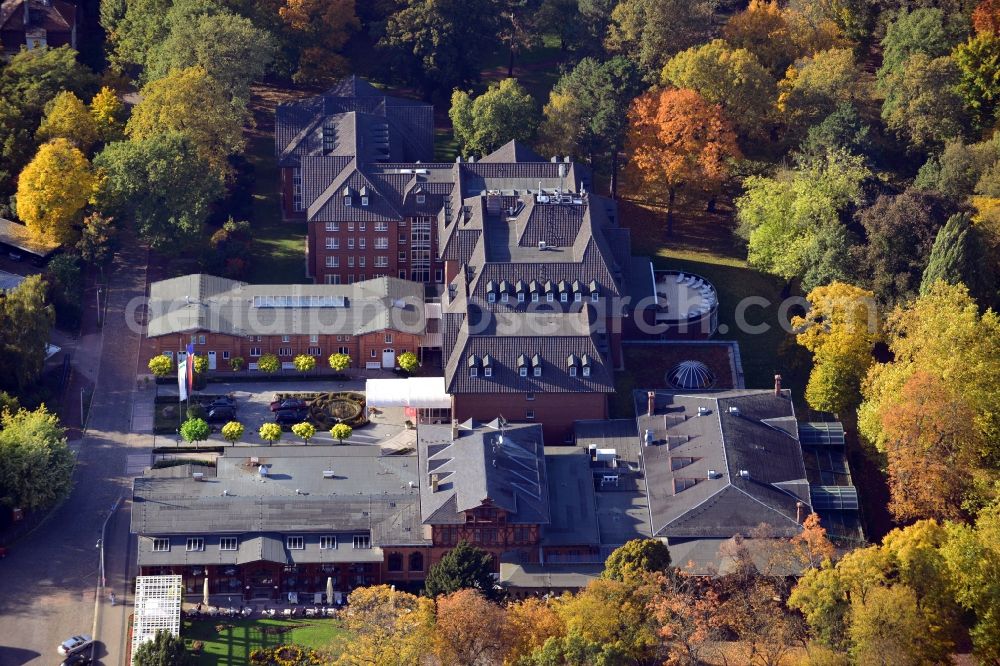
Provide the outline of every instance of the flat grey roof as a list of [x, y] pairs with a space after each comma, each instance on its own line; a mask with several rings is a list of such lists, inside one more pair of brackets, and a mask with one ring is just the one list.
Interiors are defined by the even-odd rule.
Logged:
[[522, 564], [501, 562], [499, 582], [501, 586], [512, 588], [543, 589], [554, 591], [584, 588], [592, 581], [600, 577], [604, 565], [584, 564]]
[[545, 459], [548, 475], [551, 523], [543, 528], [542, 546], [598, 544], [600, 540], [597, 513], [597, 502], [589, 456], [586, 451], [575, 447], [550, 446], [545, 448]]

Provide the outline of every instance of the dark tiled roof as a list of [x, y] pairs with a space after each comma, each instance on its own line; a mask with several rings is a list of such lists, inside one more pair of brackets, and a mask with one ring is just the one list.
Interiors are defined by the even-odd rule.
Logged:
[[61, 0], [53, 0], [47, 3], [39, 0], [5, 0], [0, 6], [0, 30], [20, 31], [24, 29], [24, 6], [30, 2], [28, 16], [29, 21], [28, 30], [39, 26], [49, 31], [70, 32], [76, 21], [76, 6], [72, 3]]
[[655, 415], [647, 416], [647, 392], [635, 391], [639, 438], [649, 429], [656, 443], [643, 449], [654, 535], [675, 538], [727, 538], [737, 534], [747, 535], [762, 522], [771, 526], [778, 535], [793, 535], [801, 529], [797, 521], [798, 503], [802, 501], [804, 514], [809, 512], [809, 490], [789, 392], [776, 396], [773, 391], [738, 390], [690, 395], [657, 391]]
[[[614, 391], [613, 379], [595, 340], [595, 334], [590, 332], [589, 312], [573, 314], [545, 314], [534, 316], [522, 313], [510, 315], [502, 322], [498, 316], [491, 317], [494, 325], [470, 335], [468, 319], [464, 320], [451, 349], [445, 349], [448, 356], [445, 375], [449, 393], [501, 393], [588, 392], [609, 393]], [[520, 376], [519, 360], [529, 359], [527, 377]], [[576, 376], [569, 375], [569, 356], [577, 360]], [[478, 365], [477, 376], [470, 376], [470, 357]], [[486, 378], [484, 360], [489, 356], [492, 376]], [[584, 356], [591, 368], [589, 376], [583, 376], [583, 362]], [[533, 376], [534, 365], [541, 365], [541, 376]]]
[[547, 161], [529, 147], [512, 139], [511, 141], [496, 150], [488, 155], [482, 158], [481, 162], [490, 163], [533, 162], [543, 162]]
[[[310, 220], [321, 222], [327, 221], [366, 222], [391, 221], [402, 219], [402, 215], [393, 204], [395, 192], [387, 192], [379, 187], [361, 171], [356, 169], [345, 169], [309, 207], [308, 216]], [[370, 192], [368, 206], [363, 206], [360, 194], [364, 187]], [[345, 202], [349, 197], [350, 205]]]
[[[452, 440], [450, 425], [422, 425], [418, 427], [418, 453], [420, 468], [421, 512], [424, 524], [465, 524], [465, 511], [477, 508], [487, 502], [509, 513], [507, 522], [523, 524], [547, 524], [549, 520], [549, 501], [541, 426], [537, 424], [501, 425], [495, 422], [489, 425], [472, 424], [474, 428], [460, 427], [458, 439]], [[438, 478], [438, 490], [433, 490], [432, 475]]]

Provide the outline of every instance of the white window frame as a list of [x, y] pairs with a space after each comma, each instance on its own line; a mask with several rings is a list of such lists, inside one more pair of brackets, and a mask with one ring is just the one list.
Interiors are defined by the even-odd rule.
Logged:
[[591, 294], [591, 298], [592, 302], [596, 303], [599, 302], [600, 297], [598, 291], [597, 293], [596, 291]]
[[517, 294], [517, 302], [520, 303], [524, 303], [525, 301], [525, 295], [522, 291]]
[[469, 371], [469, 376], [472, 377], [477, 377], [478, 375], [478, 368], [475, 366], [470, 366]]
[[390, 333], [386, 333], [384, 336], [384, 344], [392, 344], [393, 342], [393, 335]]
[[186, 540], [186, 552], [200, 552], [204, 551], [204, 537], [188, 537]]
[[287, 536], [286, 539], [286, 546], [288, 550], [305, 550], [305, 541], [303, 536]]
[[170, 552], [170, 542], [169, 538], [154, 537], [152, 540], [152, 552]]
[[492, 367], [488, 366], [484, 368], [484, 377], [492, 377]]
[[501, 294], [501, 303], [508, 303], [509, 299], [509, 295], [505, 292]]
[[338, 545], [337, 538], [335, 535], [325, 535], [319, 537], [319, 548], [322, 550], [332, 550], [337, 549]]
[[238, 537], [221, 537], [219, 544], [219, 551], [234, 551], [238, 550]]
[[519, 368], [519, 376], [522, 377], [527, 377], [527, 367], [523, 366]]
[[426, 201], [426, 196], [423, 194], [420, 194], [416, 195], [416, 203], [419, 204], [424, 204]]
[[262, 355], [261, 352], [261, 348], [259, 347], [251, 347], [249, 353], [250, 357], [258, 357]]
[[540, 377], [542, 373], [542, 368], [539, 366], [537, 366], [533, 368], [533, 376], [536, 377]]
[[574, 378], [577, 374], [577, 369], [575, 365], [569, 367], [569, 375]]
[[591, 373], [591, 368], [588, 366], [584, 366], [583, 369], [583, 373], [582, 373], [584, 377], [589, 377]]
[[371, 545], [370, 536], [368, 535], [353, 535], [353, 547], [356, 549], [370, 549]]

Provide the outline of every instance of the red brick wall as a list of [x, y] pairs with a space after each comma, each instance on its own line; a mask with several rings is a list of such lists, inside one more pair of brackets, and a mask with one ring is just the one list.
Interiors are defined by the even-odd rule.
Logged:
[[[203, 334], [206, 342], [194, 344], [196, 354], [208, 356], [210, 351], [216, 351], [216, 372], [230, 372], [229, 360], [224, 358], [224, 352], [229, 352], [230, 357], [243, 357], [246, 363], [254, 362], [258, 358], [250, 354], [251, 348], [260, 348], [261, 355], [269, 353], [278, 354], [281, 362], [291, 362], [296, 355], [309, 353], [309, 347], [319, 347], [320, 354], [317, 358], [317, 368], [328, 369], [327, 358], [341, 347], [346, 347], [352, 359], [352, 367], [364, 369], [366, 361], [373, 360], [382, 361], [382, 350], [392, 347], [397, 357], [405, 351], [417, 352], [420, 337], [416, 335], [394, 331], [381, 331], [358, 336], [318, 335], [318, 342], [310, 342], [309, 335], [291, 335], [288, 342], [282, 342], [282, 336], [260, 336], [261, 339], [210, 333], [195, 334], [196, 340]], [[144, 368], [151, 357], [169, 351], [176, 355], [178, 351], [183, 351], [192, 336], [185, 334], [149, 338], [149, 344], [144, 346], [149, 356], [142, 361]], [[385, 343], [386, 334], [392, 334], [392, 342]], [[286, 356], [278, 353], [284, 348], [290, 351]], [[376, 351], [376, 358], [370, 358], [371, 349]]]
[[293, 168], [280, 168], [280, 183], [281, 205], [283, 219], [288, 220], [302, 220], [306, 219], [306, 211], [294, 211], [293, 190]]
[[[533, 400], [528, 400], [523, 393], [496, 393], [492, 394], [461, 394], [454, 396], [454, 417], [462, 421], [471, 418], [484, 423], [500, 416], [511, 422], [538, 422], [542, 424], [545, 443], [551, 445], [564, 443], [573, 431], [573, 421], [580, 419], [602, 419], [608, 416], [606, 395], [599, 393], [536, 393]], [[534, 419], [527, 419], [526, 414], [530, 410], [534, 412]]]

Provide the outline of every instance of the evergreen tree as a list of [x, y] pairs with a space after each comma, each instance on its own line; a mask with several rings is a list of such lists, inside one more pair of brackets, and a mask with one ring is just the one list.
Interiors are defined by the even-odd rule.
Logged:
[[431, 567], [425, 581], [425, 591], [428, 596], [434, 597], [455, 592], [462, 589], [475, 589], [488, 597], [494, 597], [493, 558], [489, 553], [462, 540], [437, 563]]
[[136, 648], [133, 661], [136, 666], [187, 666], [192, 663], [191, 657], [186, 650], [184, 641], [181, 637], [171, 635], [167, 630], [159, 630], [152, 640], [144, 643]]
[[990, 263], [987, 259], [983, 241], [978, 230], [972, 223], [967, 213], [952, 215], [936, 236], [923, 277], [920, 289], [921, 294], [927, 294], [934, 283], [939, 280], [951, 284], [965, 284], [979, 304], [984, 307], [994, 302], [996, 297], [994, 276]]

